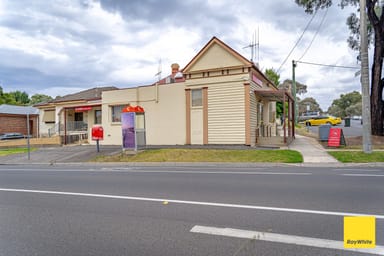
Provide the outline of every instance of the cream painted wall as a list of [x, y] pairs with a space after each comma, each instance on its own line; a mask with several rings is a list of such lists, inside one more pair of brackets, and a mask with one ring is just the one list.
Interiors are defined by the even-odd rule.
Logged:
[[142, 106], [145, 110], [146, 140], [147, 145], [174, 145], [186, 143], [186, 133], [185, 94], [185, 90], [184, 83], [172, 83], [174, 84], [158, 85], [158, 102], [156, 102], [156, 86], [150, 86], [124, 89], [120, 90], [103, 92], [102, 115], [102, 123], [104, 130], [104, 139], [103, 144], [114, 145], [122, 145], [122, 138], [121, 123], [111, 123], [111, 106], [116, 105], [125, 105], [129, 104]]
[[215, 69], [228, 67], [244, 65], [244, 63], [239, 60], [218, 44], [213, 44], [207, 51], [203, 56], [201, 56], [199, 60], [192, 66], [190, 71], [198, 70]]

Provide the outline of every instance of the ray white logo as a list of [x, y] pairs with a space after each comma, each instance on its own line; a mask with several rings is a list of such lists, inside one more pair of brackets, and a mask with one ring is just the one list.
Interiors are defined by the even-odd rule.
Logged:
[[375, 216], [345, 216], [344, 219], [344, 248], [376, 248], [375, 225]]
[[347, 243], [347, 244], [356, 245], [369, 245], [373, 244], [373, 241], [371, 240], [349, 240], [348, 238]]

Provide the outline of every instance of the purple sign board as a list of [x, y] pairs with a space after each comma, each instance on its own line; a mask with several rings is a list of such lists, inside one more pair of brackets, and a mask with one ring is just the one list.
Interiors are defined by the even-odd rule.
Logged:
[[135, 122], [135, 113], [133, 112], [125, 112], [121, 113], [122, 134], [123, 140], [123, 149], [136, 149], [136, 143]]

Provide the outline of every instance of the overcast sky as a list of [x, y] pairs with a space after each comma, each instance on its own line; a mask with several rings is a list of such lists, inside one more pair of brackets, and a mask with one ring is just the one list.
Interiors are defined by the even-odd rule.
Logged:
[[[269, 1], [253, 0], [232, 1], [227, 0], [131, 0], [0, 0], [0, 85], [6, 92], [18, 90], [27, 92], [31, 96], [37, 93], [60, 96], [99, 86], [108, 86], [112, 85], [122, 88], [150, 84], [156, 81], [156, 75], [161, 58], [163, 77], [170, 73], [170, 65], [175, 62], [184, 67], [214, 35], [247, 58], [251, 58], [251, 49], [244, 47], [250, 44], [254, 32], [259, 30], [259, 56], [254, 56], [263, 71], [267, 68], [279, 69], [311, 18], [303, 9], [295, 4], [293, 0], [273, 0]], [[345, 19], [354, 9], [340, 9], [336, 4], [327, 12], [323, 23], [311, 46], [301, 60], [307, 62], [357, 67], [356, 59], [357, 53], [349, 49], [346, 41], [349, 34]], [[308, 92], [300, 97], [314, 97], [320, 104], [323, 110], [327, 110], [333, 100], [344, 94], [355, 90], [360, 91], [359, 77], [355, 77], [356, 70], [352, 69], [329, 68], [299, 63], [296, 72], [296, 80], [308, 85]], [[306, 50], [319, 27], [325, 11], [318, 12], [298, 46], [280, 70], [281, 82], [292, 77], [292, 60], [299, 60]]]

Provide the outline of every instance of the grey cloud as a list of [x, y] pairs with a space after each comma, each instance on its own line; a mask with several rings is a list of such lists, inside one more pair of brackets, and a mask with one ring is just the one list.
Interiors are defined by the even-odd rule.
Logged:
[[237, 19], [233, 14], [230, 9], [221, 9], [218, 11], [214, 8], [210, 6], [203, 0], [180, 1], [176, 0], [157, 1], [149, 0], [133, 0], [129, 1], [121, 0], [99, 0], [102, 7], [110, 12], [116, 12], [122, 15], [128, 22], [133, 21], [142, 20], [153, 26], [160, 27], [165, 25], [170, 26], [192, 28], [197, 29], [199, 26], [204, 33], [209, 33], [212, 35], [220, 34], [222, 30], [226, 30], [230, 29]]

